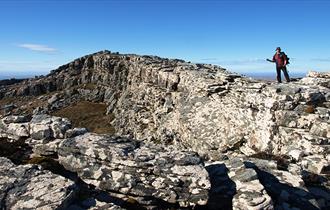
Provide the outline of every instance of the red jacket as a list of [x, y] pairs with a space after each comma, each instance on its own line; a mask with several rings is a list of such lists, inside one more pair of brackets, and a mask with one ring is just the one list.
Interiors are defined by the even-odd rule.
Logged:
[[276, 62], [276, 66], [279, 67], [283, 67], [284, 65], [284, 63], [287, 59], [287, 55], [286, 57], [285, 53], [282, 52], [279, 54], [276, 53], [273, 57], [273, 61]]

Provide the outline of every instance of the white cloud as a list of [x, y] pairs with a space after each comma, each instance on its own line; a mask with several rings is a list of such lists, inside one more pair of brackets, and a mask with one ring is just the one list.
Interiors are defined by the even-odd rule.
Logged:
[[49, 53], [56, 52], [57, 50], [57, 49], [46, 46], [47, 45], [31, 44], [26, 43], [24, 44], [19, 44], [18, 47], [24, 48], [34, 51]]

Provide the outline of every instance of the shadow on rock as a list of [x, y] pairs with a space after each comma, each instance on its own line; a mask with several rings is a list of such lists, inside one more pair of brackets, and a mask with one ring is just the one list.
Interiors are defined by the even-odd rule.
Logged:
[[204, 206], [200, 206], [195, 209], [202, 210], [228, 210], [232, 209], [232, 202], [233, 198], [236, 193], [236, 185], [229, 177], [227, 173], [229, 171], [225, 164], [216, 164], [212, 165], [206, 166], [206, 170], [208, 171], [211, 183], [211, 188], [209, 192], [209, 199], [206, 205]]
[[5, 157], [9, 159], [15, 164], [22, 164], [26, 162], [29, 158], [32, 153], [32, 147], [25, 143], [25, 139], [23, 138], [17, 141], [12, 142], [8, 140], [10, 139], [4, 138], [0, 138], [0, 155], [1, 157]]
[[291, 186], [280, 181], [277, 177], [272, 174], [257, 167], [254, 163], [246, 161], [245, 164], [247, 168], [253, 168], [257, 172], [258, 178], [265, 189], [274, 202], [275, 209], [281, 209], [296, 208], [304, 210], [316, 210], [324, 208], [324, 202], [317, 199], [312, 193], [305, 190], [301, 188]]

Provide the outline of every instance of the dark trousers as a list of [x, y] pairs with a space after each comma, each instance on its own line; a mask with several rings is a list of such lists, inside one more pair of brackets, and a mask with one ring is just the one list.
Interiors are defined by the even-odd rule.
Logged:
[[284, 67], [278, 67], [276, 68], [277, 74], [277, 80], [280, 84], [281, 82], [281, 71], [282, 69], [285, 78], [287, 82], [290, 82], [290, 80], [287, 70], [286, 66], [282, 66]]

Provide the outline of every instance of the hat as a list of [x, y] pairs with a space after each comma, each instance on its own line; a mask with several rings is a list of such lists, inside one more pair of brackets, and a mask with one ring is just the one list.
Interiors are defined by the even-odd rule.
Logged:
[[278, 46], [276, 49], [277, 52], [277, 50], [281, 50], [280, 46], [279, 48]]

